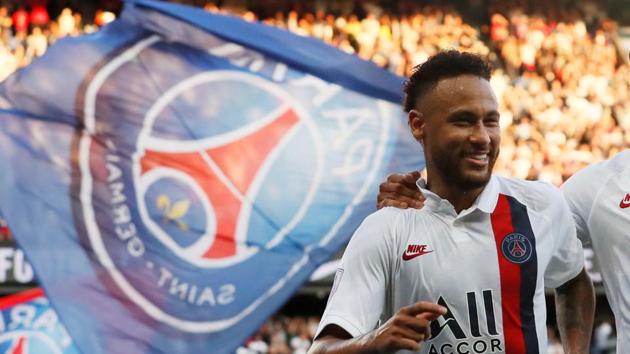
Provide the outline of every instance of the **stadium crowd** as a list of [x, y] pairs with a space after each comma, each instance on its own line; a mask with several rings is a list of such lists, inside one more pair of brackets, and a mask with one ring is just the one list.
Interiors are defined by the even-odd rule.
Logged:
[[[524, 178], [545, 180], [559, 185], [578, 169], [589, 163], [607, 158], [630, 144], [630, 69], [614, 42], [617, 27], [590, 1], [581, 1], [569, 8], [558, 5], [521, 0], [511, 2], [491, 1], [484, 14], [475, 14], [475, 19], [488, 18], [488, 22], [476, 25], [466, 22], [463, 15], [450, 6], [421, 6], [409, 1], [399, 2], [397, 11], [386, 10], [369, 2], [363, 2], [359, 6], [352, 2], [330, 2], [329, 7], [311, 11], [272, 12], [268, 6], [260, 15], [234, 4], [222, 8], [208, 2], [204, 8], [209, 11], [237, 14], [250, 21], [258, 20], [306, 36], [316, 37], [347, 52], [352, 53], [400, 75], [408, 75], [414, 66], [441, 50], [452, 48], [482, 54], [494, 63], [496, 68], [492, 83], [500, 101], [503, 131], [502, 152], [496, 167], [496, 173]], [[0, 6], [0, 80], [44, 53], [48, 46], [60, 38], [93, 31], [115, 18], [114, 13], [98, 10], [93, 20], [84, 18], [79, 11], [65, 7], [59, 14], [49, 15], [44, 7], [27, 8], [15, 6]]]
[[[420, 6], [404, 1], [396, 16], [372, 4], [364, 4], [360, 11], [352, 10], [346, 15], [334, 15], [322, 11], [277, 13], [273, 16], [259, 18], [252, 12], [237, 8], [221, 9], [211, 4], [206, 6], [209, 11], [238, 12], [247, 20], [257, 20], [306, 36], [313, 36], [401, 75], [408, 75], [414, 66], [441, 50], [453, 48], [478, 53], [485, 56], [495, 64], [496, 70], [492, 82], [501, 104], [503, 137], [502, 153], [495, 170], [500, 174], [532, 179], [540, 179], [559, 185], [576, 171], [587, 164], [607, 158], [630, 145], [630, 121], [629, 68], [614, 42], [616, 26], [593, 2], [583, 1], [566, 8], [555, 2], [514, 1], [510, 2], [492, 1], [484, 16], [490, 19], [486, 25], [477, 26], [467, 23], [462, 15], [449, 6]], [[355, 12], [365, 13], [361, 19]]]
[[97, 10], [93, 19], [85, 19], [81, 11], [65, 8], [52, 17], [45, 6], [25, 6], [19, 2], [0, 2], [0, 82], [18, 69], [24, 67], [46, 52], [47, 48], [59, 39], [68, 36], [74, 36], [95, 31], [101, 26], [115, 19], [114, 13], [102, 10]]
[[[523, 178], [545, 180], [558, 185], [583, 166], [609, 157], [630, 145], [630, 68], [615, 44], [616, 24], [605, 16], [592, 1], [583, 1], [566, 8], [546, 2], [537, 7], [534, 1], [495, 1], [478, 16], [473, 7], [469, 9], [472, 15], [488, 20], [473, 24], [466, 20], [467, 16], [448, 6], [418, 6], [414, 2], [402, 1], [396, 11], [389, 11], [366, 1], [356, 8], [356, 2], [331, 2], [333, 7], [309, 11], [252, 12], [241, 6], [219, 7], [211, 3], [205, 5], [205, 10], [239, 15], [250, 21], [258, 20], [306, 36], [316, 37], [347, 52], [355, 54], [399, 75], [408, 75], [413, 67], [439, 51], [451, 48], [479, 53], [493, 62], [497, 69], [491, 81], [500, 102], [503, 135], [501, 153], [495, 172]], [[116, 17], [112, 12], [98, 11], [93, 19], [83, 15], [80, 9], [65, 8], [57, 14], [49, 14], [45, 7], [24, 8], [18, 4], [0, 5], [0, 81], [45, 53], [48, 47], [60, 38], [92, 32]], [[315, 317], [277, 317], [267, 322], [237, 353], [242, 354], [265, 353], [306, 353], [319, 319]], [[609, 342], [615, 331], [603, 324], [600, 330], [603, 344]], [[556, 336], [550, 335], [550, 353], [561, 353]], [[10, 238], [8, 229], [0, 220], [0, 238]]]
[[279, 316], [268, 321], [241, 347], [237, 349], [236, 354], [260, 354], [264, 353], [273, 354], [305, 354], [311, 345], [311, 341], [315, 334], [320, 318], [315, 316], [297, 316], [291, 317], [283, 316]]

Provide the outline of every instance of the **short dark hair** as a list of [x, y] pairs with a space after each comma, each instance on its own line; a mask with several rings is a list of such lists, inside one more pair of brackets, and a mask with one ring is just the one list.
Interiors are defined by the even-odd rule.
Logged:
[[489, 81], [492, 73], [492, 67], [488, 62], [478, 55], [470, 53], [453, 50], [448, 50], [437, 54], [431, 57], [424, 63], [414, 67], [411, 75], [405, 83], [404, 88], [405, 95], [404, 104], [404, 111], [408, 112], [415, 108], [418, 100], [423, 95], [441, 79], [457, 77], [463, 75], [474, 75]]

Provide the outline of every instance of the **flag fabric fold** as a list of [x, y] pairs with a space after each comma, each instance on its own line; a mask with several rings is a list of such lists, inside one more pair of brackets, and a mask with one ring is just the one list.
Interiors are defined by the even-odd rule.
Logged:
[[366, 214], [373, 211], [378, 184], [388, 172], [423, 168], [422, 151], [409, 133], [401, 107], [402, 79], [348, 54], [312, 39], [300, 37], [282, 30], [192, 8], [157, 1], [139, 0], [127, 3], [120, 19], [91, 35], [58, 41], [44, 56], [7, 79], [0, 88], [0, 208], [51, 301], [78, 347], [85, 353], [231, 353], [292, 295], [314, 269], [343, 245]]

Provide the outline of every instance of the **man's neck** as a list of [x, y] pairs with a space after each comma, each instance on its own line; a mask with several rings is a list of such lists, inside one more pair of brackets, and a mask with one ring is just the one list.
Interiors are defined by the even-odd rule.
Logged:
[[444, 181], [438, 178], [427, 178], [427, 189], [436, 194], [443, 199], [447, 200], [451, 203], [458, 214], [463, 210], [471, 207], [484, 189], [485, 185], [481, 187], [473, 189], [462, 189], [450, 184], [445, 183]]

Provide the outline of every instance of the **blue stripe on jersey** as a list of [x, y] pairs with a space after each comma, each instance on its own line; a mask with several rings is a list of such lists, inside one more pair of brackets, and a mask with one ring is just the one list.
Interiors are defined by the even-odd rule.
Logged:
[[524, 235], [530, 242], [532, 249], [532, 254], [529, 260], [520, 265], [521, 280], [520, 297], [520, 310], [523, 335], [525, 343], [525, 354], [539, 354], [539, 346], [536, 328], [534, 305], [533, 301], [536, 289], [537, 281], [537, 264], [536, 241], [528, 215], [526, 206], [511, 196], [507, 196], [510, 207], [513, 227], [515, 232]]

